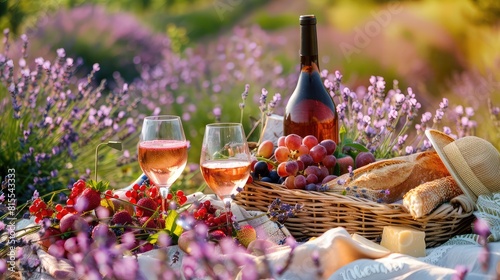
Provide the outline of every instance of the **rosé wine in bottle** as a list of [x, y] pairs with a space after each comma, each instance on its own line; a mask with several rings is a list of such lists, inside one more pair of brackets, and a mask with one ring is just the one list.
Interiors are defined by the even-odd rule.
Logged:
[[213, 160], [202, 163], [201, 168], [202, 174], [209, 187], [222, 199], [228, 197], [239, 187], [244, 187], [250, 174], [250, 162], [246, 160], [239, 160], [236, 159], [232, 160]]
[[331, 139], [339, 144], [339, 130], [338, 117], [335, 105], [332, 98], [323, 83], [320, 74], [318, 58], [318, 48], [316, 26], [316, 17], [313, 15], [302, 15], [300, 18], [300, 33], [301, 41], [300, 52], [301, 72], [296, 87], [289, 100], [286, 106], [284, 115], [283, 130], [284, 135], [295, 134], [304, 137], [308, 135], [313, 135], [320, 141], [327, 139]]
[[172, 185], [181, 174], [187, 164], [188, 152], [188, 142], [180, 140], [151, 140], [147, 141], [139, 142], [138, 155], [138, 160], [141, 167], [144, 172], [154, 183], [162, 185]]

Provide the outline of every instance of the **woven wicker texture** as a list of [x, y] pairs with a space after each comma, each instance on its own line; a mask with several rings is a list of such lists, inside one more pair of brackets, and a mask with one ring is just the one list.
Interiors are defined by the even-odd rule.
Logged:
[[376, 242], [380, 241], [381, 236], [384, 226], [391, 225], [404, 226], [419, 230], [426, 231], [426, 247], [435, 247], [445, 242], [455, 235], [470, 232], [473, 219], [473, 209], [463, 210], [461, 206], [453, 206], [448, 203], [441, 205], [430, 214], [419, 219], [415, 219], [398, 204], [381, 204], [366, 199], [329, 192], [319, 192], [287, 189], [281, 185], [262, 182], [255, 182], [246, 185], [245, 190], [236, 196], [235, 202], [248, 210], [257, 210], [266, 212], [270, 203], [279, 197], [283, 203], [294, 205], [298, 203], [304, 204], [304, 211], [289, 219], [285, 223], [286, 227], [294, 237], [298, 239], [316, 237], [334, 227], [343, 227], [350, 233], [356, 233]]

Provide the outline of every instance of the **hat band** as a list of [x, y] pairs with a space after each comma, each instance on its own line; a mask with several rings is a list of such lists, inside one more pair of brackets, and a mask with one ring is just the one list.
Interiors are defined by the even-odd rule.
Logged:
[[478, 196], [482, 194], [487, 194], [491, 193], [477, 177], [472, 170], [463, 156], [455, 142], [452, 142], [444, 147], [443, 150], [446, 154], [450, 162], [453, 166], [456, 171], [457, 175], [466, 183], [466, 187], [470, 188], [475, 195]]

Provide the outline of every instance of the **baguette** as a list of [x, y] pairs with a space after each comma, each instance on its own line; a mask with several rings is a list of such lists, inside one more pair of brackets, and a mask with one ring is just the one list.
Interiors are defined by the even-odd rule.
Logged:
[[374, 201], [386, 203], [392, 203], [402, 199], [405, 193], [419, 185], [443, 177], [450, 176], [450, 174], [435, 151], [427, 151], [405, 156], [397, 157], [390, 159], [377, 161], [354, 170], [352, 178], [349, 173], [341, 175], [337, 180], [332, 181], [327, 185], [331, 191], [357, 195]]
[[452, 176], [448, 176], [427, 182], [420, 185], [406, 193], [403, 198], [403, 205], [415, 219], [420, 218], [432, 212], [437, 207], [443, 203], [449, 201], [453, 198], [463, 193], [462, 191]]

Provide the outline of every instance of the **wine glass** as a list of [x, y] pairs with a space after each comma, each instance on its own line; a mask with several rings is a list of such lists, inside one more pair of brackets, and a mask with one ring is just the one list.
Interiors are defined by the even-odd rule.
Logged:
[[242, 125], [238, 123], [216, 123], [206, 125], [202, 146], [200, 161], [200, 167], [204, 180], [213, 192], [223, 201], [225, 209], [228, 234], [231, 234], [231, 225], [229, 213], [231, 209], [232, 195], [236, 194], [237, 189], [244, 187], [250, 174], [251, 157], [246, 138]]
[[187, 163], [188, 153], [188, 142], [185, 137], [180, 117], [169, 115], [162, 115], [158, 116], [149, 116], [144, 119], [138, 147], [138, 159], [140, 167], [146, 175], [153, 183], [159, 187], [162, 198], [162, 210], [165, 211], [165, 201], [168, 195], [169, 189], [182, 173]]

